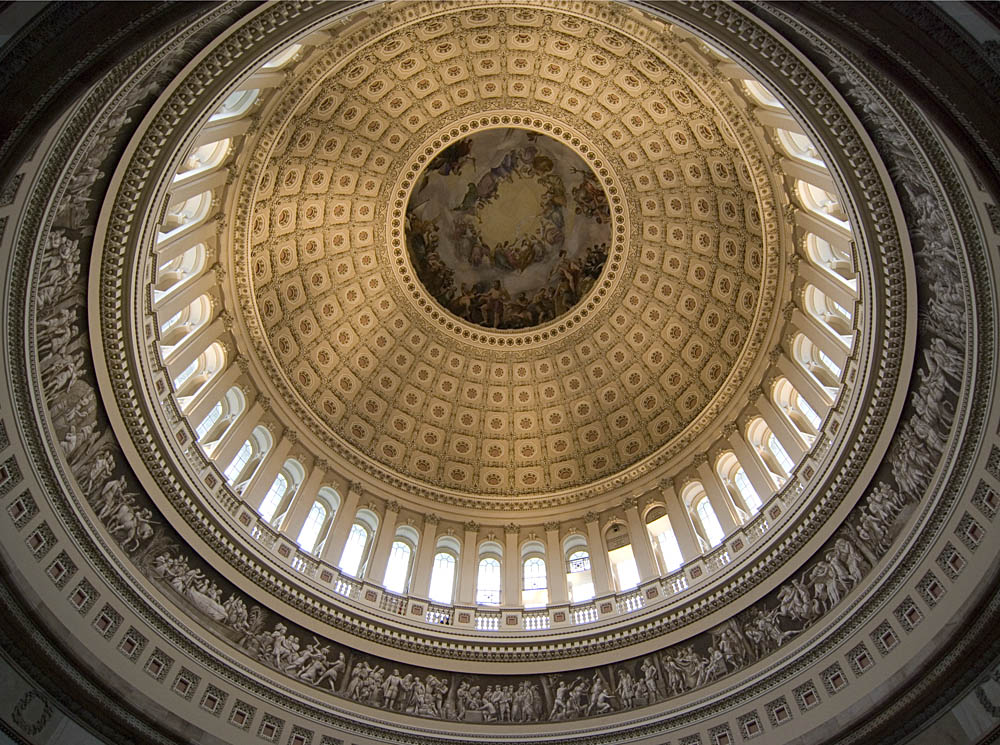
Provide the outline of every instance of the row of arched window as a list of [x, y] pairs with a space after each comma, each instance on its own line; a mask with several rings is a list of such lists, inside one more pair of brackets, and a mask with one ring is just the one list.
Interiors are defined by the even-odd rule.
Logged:
[[[353, 508], [341, 517], [342, 498], [331, 486], [306, 487], [309, 472], [270, 429], [250, 390], [241, 386], [241, 371], [227, 355], [211, 267], [216, 238], [213, 220], [229, 154], [261, 92], [252, 78], [223, 102], [178, 167], [156, 245], [156, 275], [150, 295], [159, 328], [161, 356], [179, 406], [205, 455], [218, 467], [228, 485], [259, 513], [261, 520], [297, 542], [301, 550], [337, 566], [343, 574], [379, 583], [396, 594], [418, 592], [441, 604], [455, 602], [462, 576], [473, 583], [465, 600], [486, 605], [517, 604], [532, 608], [548, 604], [554, 581], [570, 602], [586, 602], [600, 592], [629, 590], [654, 575], [669, 575], [687, 562], [722, 545], [728, 533], [754, 519], [766, 501], [789, 481], [797, 464], [819, 436], [824, 419], [837, 398], [854, 337], [854, 309], [858, 294], [849, 221], [819, 152], [774, 96], [756, 81], [743, 81], [749, 96], [781, 126], [770, 126], [776, 148], [786, 157], [791, 197], [796, 206], [796, 239], [801, 261], [790, 328], [766, 397], [712, 463], [681, 487], [673, 502], [648, 509], [641, 519], [645, 535], [636, 536], [620, 521], [606, 526], [599, 546], [592, 547], [586, 535], [574, 533], [562, 540], [562, 555], [553, 559], [539, 541], [524, 542], [519, 555], [510, 559], [496, 540], [481, 541], [468, 574], [461, 575], [462, 545], [451, 535], [436, 536], [432, 555], [419, 562], [420, 536], [410, 525], [385, 525], [371, 508]], [[505, 561], [518, 561], [520, 598], [505, 598]], [[290, 48], [264, 66], [269, 73], [290, 62], [299, 50]], [[381, 526], [388, 534], [375, 544]]]

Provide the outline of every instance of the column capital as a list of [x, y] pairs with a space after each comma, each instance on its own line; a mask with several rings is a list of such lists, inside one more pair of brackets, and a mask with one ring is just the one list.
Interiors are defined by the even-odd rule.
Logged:
[[469, 520], [464, 524], [465, 532], [477, 533], [480, 529], [480, 525], [478, 522]]
[[692, 463], [696, 469], [697, 468], [704, 464], [708, 462], [708, 456], [705, 452], [700, 452], [695, 454], [692, 459]]
[[390, 511], [394, 513], [399, 513], [401, 507], [398, 501], [394, 500], [390, 500], [386, 505], [387, 511]]
[[736, 434], [737, 430], [737, 426], [734, 422], [730, 422], [725, 424], [723, 428], [723, 436], [727, 439], [731, 437]]
[[560, 527], [560, 523], [557, 521], [549, 521], [544, 523], [543, 527], [546, 532], [555, 532], [559, 531]]
[[584, 519], [585, 523], [590, 523], [598, 521], [600, 517], [599, 513], [593, 511], [589, 511], [585, 514]]
[[427, 513], [424, 518], [425, 524], [437, 525], [440, 521], [440, 519], [436, 514], [432, 513]]
[[359, 482], [350, 482], [348, 490], [348, 496], [356, 495], [360, 497], [364, 492], [363, 485]]
[[271, 402], [269, 397], [265, 395], [261, 394], [257, 396], [256, 401], [262, 408], [265, 411], [270, 411], [271, 407]]
[[516, 533], [520, 533], [520, 525], [512, 522], [504, 525], [504, 530], [505, 534]]
[[638, 498], [634, 496], [630, 496], [623, 499], [621, 505], [623, 509], [627, 510], [632, 509], [636, 509], [638, 506]]

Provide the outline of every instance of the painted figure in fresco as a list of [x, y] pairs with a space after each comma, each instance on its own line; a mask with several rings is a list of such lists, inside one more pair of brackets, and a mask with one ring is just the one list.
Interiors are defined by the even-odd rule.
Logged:
[[598, 223], [610, 221], [610, 209], [605, 195], [592, 172], [588, 170], [573, 168], [574, 172], [579, 174], [581, 178], [580, 183], [572, 189], [576, 213], [593, 217]]
[[659, 687], [659, 671], [654, 663], [650, 658], [645, 658], [642, 663], [641, 668], [646, 687], [651, 696], [658, 697]]
[[510, 301], [510, 296], [501, 284], [500, 280], [496, 280], [493, 286], [488, 292], [484, 294], [482, 307], [484, 319], [488, 325], [494, 328], [502, 328], [505, 303]]
[[111, 476], [113, 472], [115, 464], [114, 459], [110, 451], [106, 449], [98, 453], [85, 477], [80, 482], [82, 489], [88, 494], [92, 493], [95, 487]]
[[471, 141], [466, 138], [450, 145], [433, 158], [427, 167], [420, 185], [415, 191], [419, 193], [425, 187], [431, 172], [446, 176], [460, 173], [467, 162], [471, 161], [474, 167], [475, 162], [471, 155]]
[[569, 689], [565, 681], [560, 681], [556, 690], [552, 709], [549, 716], [550, 720], [566, 719]]
[[387, 708], [391, 710], [397, 710], [396, 705], [400, 690], [400, 685], [402, 681], [398, 669], [394, 669], [392, 673], [386, 678], [383, 684], [383, 695]]
[[337, 681], [340, 675], [346, 669], [346, 661], [344, 653], [340, 652], [338, 659], [331, 664], [326, 669], [315, 682], [316, 686], [320, 686], [327, 681], [331, 690], [336, 690]]

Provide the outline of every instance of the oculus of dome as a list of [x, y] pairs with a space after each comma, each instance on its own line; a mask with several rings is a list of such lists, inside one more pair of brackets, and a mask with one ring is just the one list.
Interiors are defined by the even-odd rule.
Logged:
[[564, 145], [542, 134], [517, 127], [476, 132], [446, 147], [429, 162], [410, 196], [406, 214], [406, 242], [409, 259], [420, 281], [441, 305], [468, 322], [496, 329], [516, 329], [541, 325], [568, 312], [593, 288], [604, 268], [611, 240], [610, 209], [605, 191], [585, 161]]

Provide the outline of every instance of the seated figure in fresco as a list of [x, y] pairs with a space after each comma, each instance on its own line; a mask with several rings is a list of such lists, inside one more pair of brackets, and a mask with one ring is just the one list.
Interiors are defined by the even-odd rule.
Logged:
[[510, 295], [502, 286], [500, 280], [495, 280], [492, 288], [483, 294], [482, 310], [484, 321], [493, 328], [501, 328], [503, 323], [505, 307], [510, 300]]

